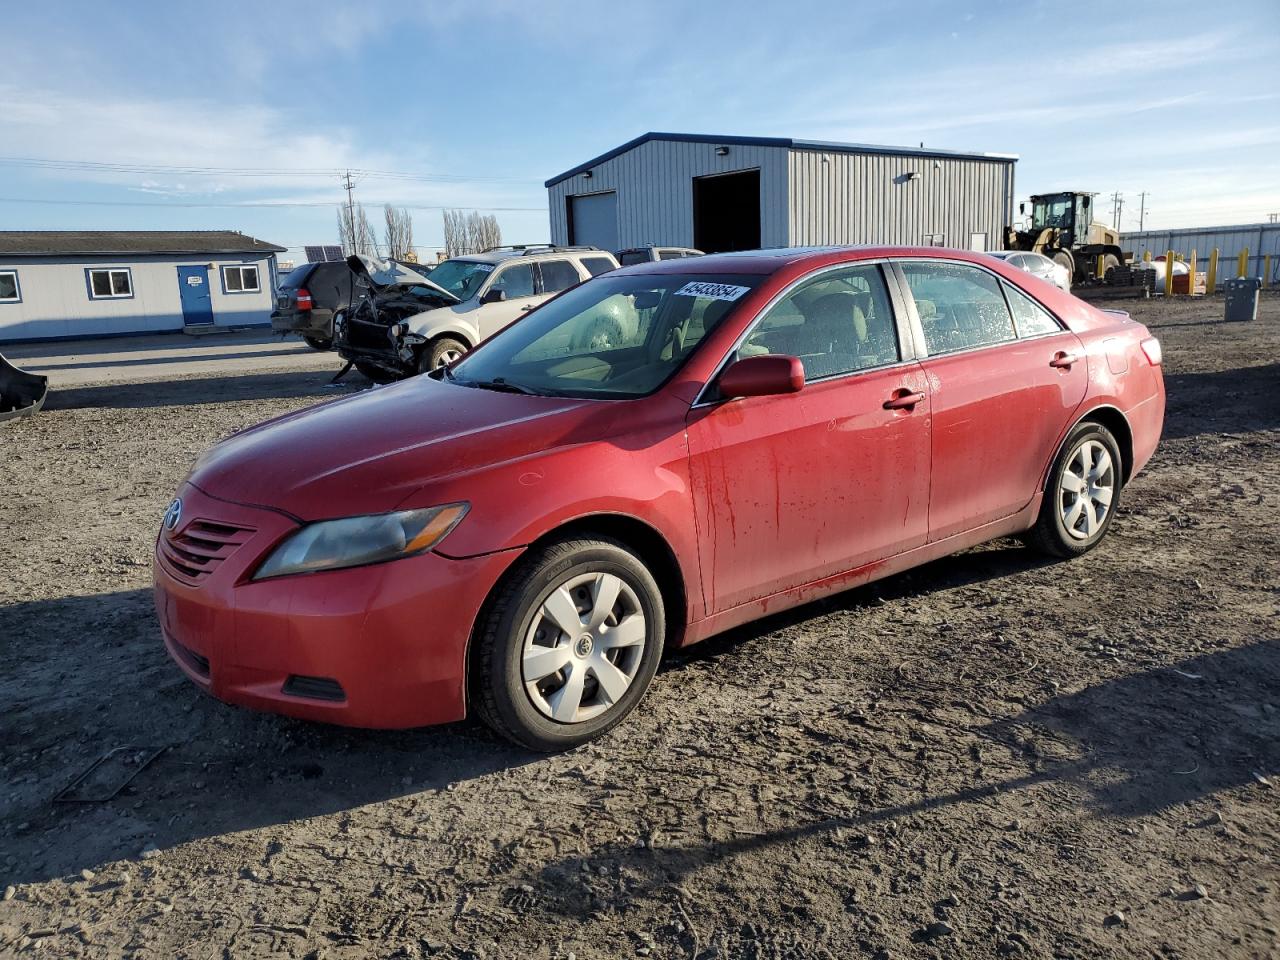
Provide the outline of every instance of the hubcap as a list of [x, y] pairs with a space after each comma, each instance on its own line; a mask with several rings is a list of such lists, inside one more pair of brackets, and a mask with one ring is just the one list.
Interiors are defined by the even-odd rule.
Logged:
[[454, 362], [462, 357], [462, 352], [457, 350], [447, 350], [440, 355], [437, 361], [437, 367], [444, 366]]
[[597, 717], [619, 702], [631, 684], [639, 668], [646, 643], [646, 621], [635, 592], [621, 577], [606, 573], [589, 573], [573, 577], [553, 588], [536, 613], [524, 640], [522, 655], [522, 679], [531, 702], [543, 715], [562, 723], [579, 723]]
[[1098, 532], [1110, 511], [1116, 482], [1113, 460], [1107, 448], [1097, 440], [1086, 440], [1070, 457], [1063, 472], [1060, 484], [1060, 507], [1063, 524], [1069, 535], [1076, 540], [1088, 540]]

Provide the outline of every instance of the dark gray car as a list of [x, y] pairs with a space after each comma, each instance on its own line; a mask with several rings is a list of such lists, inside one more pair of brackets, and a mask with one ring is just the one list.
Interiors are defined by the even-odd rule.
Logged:
[[336, 309], [346, 309], [350, 303], [357, 303], [367, 295], [367, 291], [354, 283], [354, 276], [346, 261], [308, 262], [293, 270], [281, 281], [275, 308], [270, 317], [273, 330], [281, 334], [298, 333], [315, 350], [330, 350], [333, 343], [333, 319]]

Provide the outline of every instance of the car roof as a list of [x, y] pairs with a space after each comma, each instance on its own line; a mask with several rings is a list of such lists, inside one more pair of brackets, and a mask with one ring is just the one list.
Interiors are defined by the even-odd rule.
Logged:
[[613, 257], [608, 251], [583, 247], [563, 248], [535, 248], [522, 249], [501, 249], [488, 251], [481, 253], [459, 255], [448, 259], [470, 262], [497, 264], [513, 259], [537, 260], [551, 258], [602, 256]]
[[775, 248], [711, 254], [677, 260], [651, 261], [621, 268], [618, 272], [634, 274], [651, 273], [768, 275], [794, 265], [821, 266], [826, 264], [893, 257], [925, 257], [962, 260], [981, 264], [984, 254], [966, 250], [928, 246], [895, 246], [876, 244]]

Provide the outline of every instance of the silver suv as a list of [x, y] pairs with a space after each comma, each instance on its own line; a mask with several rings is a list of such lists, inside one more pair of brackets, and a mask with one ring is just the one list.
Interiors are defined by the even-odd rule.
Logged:
[[613, 254], [593, 247], [538, 245], [500, 247], [443, 261], [427, 274], [434, 300], [373, 297], [337, 323], [337, 347], [342, 356], [374, 379], [392, 379], [427, 372], [454, 361], [482, 341], [559, 292], [602, 273], [619, 268]]

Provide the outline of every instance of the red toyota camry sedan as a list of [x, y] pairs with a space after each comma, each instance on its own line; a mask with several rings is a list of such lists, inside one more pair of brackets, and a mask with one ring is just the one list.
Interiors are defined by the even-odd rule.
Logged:
[[285, 416], [229, 438], [202, 456], [166, 513], [155, 554], [155, 597], [165, 645], [192, 682], [227, 702], [315, 720], [367, 727], [406, 727], [458, 720], [472, 710], [505, 736], [539, 751], [568, 748], [601, 735], [636, 709], [666, 647], [691, 644], [738, 624], [894, 573], [993, 538], [1019, 534], [1035, 549], [1067, 559], [1096, 547], [1113, 521], [1123, 488], [1157, 447], [1165, 406], [1159, 342], [1122, 312], [1102, 311], [992, 257], [934, 248], [778, 249], [649, 263], [599, 276], [550, 300], [445, 370]]

